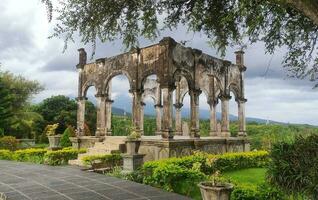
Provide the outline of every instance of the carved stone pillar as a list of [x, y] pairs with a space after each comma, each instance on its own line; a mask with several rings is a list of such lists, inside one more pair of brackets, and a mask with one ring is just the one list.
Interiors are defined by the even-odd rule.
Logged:
[[229, 116], [229, 100], [232, 98], [229, 96], [224, 95], [220, 97], [221, 101], [222, 111], [222, 117], [221, 132], [221, 136], [226, 137], [230, 137], [230, 131], [229, 127], [230, 123]]
[[105, 135], [105, 95], [103, 95], [97, 94], [99, 95], [95, 95], [97, 101], [96, 106], [97, 115], [96, 116], [96, 129], [95, 136], [99, 137]]
[[182, 126], [182, 122], [181, 109], [183, 105], [182, 103], [176, 103], [175, 105], [174, 103], [175, 111], [175, 135], [183, 135]]
[[245, 99], [237, 99], [236, 102], [237, 100], [238, 108], [238, 121], [239, 129], [238, 136], [247, 136], [246, 131], [246, 127], [245, 110], [245, 104], [247, 100]]
[[156, 115], [156, 135], [161, 135], [161, 131], [162, 117], [161, 118], [162, 112], [162, 105], [158, 104], [155, 105]]
[[142, 91], [138, 90], [132, 90], [131, 92], [133, 96], [132, 109], [132, 119], [135, 130], [135, 131], [140, 132], [141, 130], [141, 109], [142, 95]]
[[141, 102], [140, 111], [140, 127], [141, 135], [144, 135], [144, 106], [147, 105], [143, 102]]
[[218, 101], [216, 100], [212, 100], [208, 101], [208, 102], [210, 109], [210, 130], [209, 135], [212, 136], [216, 136], [218, 135], [217, 124], [216, 107], [218, 103]]
[[78, 135], [76, 136], [83, 136], [85, 135], [84, 131], [85, 121], [85, 103], [87, 99], [86, 97], [78, 97], [77, 100], [77, 106], [78, 104], [77, 113], [77, 133]]
[[109, 96], [105, 98], [105, 110], [104, 114], [105, 118], [105, 134], [108, 136], [112, 135], [111, 123], [112, 107], [113, 100], [110, 99]]
[[190, 90], [189, 92], [190, 96], [191, 106], [191, 137], [200, 137], [199, 122], [199, 95], [201, 94], [201, 90]]
[[164, 87], [166, 88], [162, 88], [163, 104], [163, 111], [162, 130], [162, 138], [167, 139], [171, 139], [173, 138], [172, 119], [172, 96], [173, 88], [169, 87]]

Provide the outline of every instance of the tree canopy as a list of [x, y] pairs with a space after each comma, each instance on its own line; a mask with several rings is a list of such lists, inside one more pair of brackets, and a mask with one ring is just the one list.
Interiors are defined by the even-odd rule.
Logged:
[[3, 129], [5, 135], [13, 135], [19, 138], [26, 137], [30, 138], [34, 133], [34, 126], [36, 122], [41, 120], [41, 116], [36, 113], [32, 112], [28, 109], [30, 102], [31, 97], [41, 91], [44, 88], [36, 81], [29, 80], [21, 76], [17, 76], [9, 72], [0, 71], [0, 122], [0, 129]]
[[[67, 127], [70, 126], [76, 127], [77, 104], [75, 100], [63, 95], [57, 95], [43, 100], [42, 102], [38, 104], [33, 106], [32, 110], [40, 114], [44, 118], [45, 124], [51, 124], [60, 123], [56, 133], [62, 134]], [[87, 121], [86, 122], [91, 130], [91, 131], [95, 132], [96, 126], [96, 109], [93, 103], [86, 101], [86, 116]]]
[[138, 37], [144, 37], [151, 40], [157, 38], [162, 30], [176, 28], [180, 24], [186, 26], [190, 32], [198, 32], [206, 34], [210, 44], [216, 48], [224, 55], [226, 47], [236, 45], [241, 48], [246, 42], [253, 43], [262, 40], [265, 44], [266, 52], [273, 53], [277, 48], [284, 47], [288, 50], [284, 58], [283, 65], [290, 76], [301, 78], [309, 77], [313, 81], [318, 79], [317, 33], [318, 27], [318, 2], [314, 0], [201, 0], [103, 0], [70, 0], [60, 1], [53, 10], [51, 0], [42, 0], [47, 6], [50, 20], [56, 14], [57, 23], [52, 36], [64, 38], [66, 44], [79, 34], [82, 42], [86, 44], [91, 42], [95, 47], [97, 39], [103, 42], [121, 38], [126, 48], [138, 45]]

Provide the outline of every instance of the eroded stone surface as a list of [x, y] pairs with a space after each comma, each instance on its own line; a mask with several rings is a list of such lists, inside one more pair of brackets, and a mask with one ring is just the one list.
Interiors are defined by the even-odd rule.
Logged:
[[[137, 130], [143, 132], [143, 109], [144, 103], [143, 99], [147, 96], [153, 97], [156, 107], [157, 127], [156, 133], [161, 134], [163, 138], [170, 139], [174, 136], [174, 132], [178, 135], [182, 135], [182, 130], [181, 111], [184, 95], [189, 92], [191, 103], [191, 111], [190, 136], [199, 138], [199, 94], [204, 93], [210, 106], [210, 131], [213, 136], [217, 135], [227, 137], [229, 136], [229, 108], [228, 103], [231, 97], [229, 93], [233, 93], [238, 104], [239, 130], [240, 136], [245, 136], [245, 109], [244, 104], [246, 101], [244, 93], [244, 73], [245, 69], [243, 56], [244, 52], [240, 51], [236, 52], [236, 63], [233, 64], [229, 61], [219, 59], [206, 54], [199, 50], [183, 46], [169, 37], [162, 39], [159, 43], [147, 47], [134, 49], [128, 52], [113, 57], [97, 59], [94, 63], [86, 63], [86, 53], [84, 49], [79, 49], [79, 63], [77, 67], [79, 71], [78, 104], [78, 119], [77, 128], [79, 137], [84, 135], [85, 108], [86, 92], [90, 86], [95, 86], [97, 93], [97, 127], [96, 136], [111, 135], [111, 103], [109, 90], [112, 78], [117, 75], [122, 74], [128, 78], [130, 86], [130, 92], [133, 97], [132, 114], [133, 123]], [[217, 133], [216, 106], [220, 99], [222, 106], [222, 122], [221, 131]], [[175, 90], [176, 130], [173, 131], [172, 94]], [[156, 82], [147, 78], [151, 75], [157, 75]]]

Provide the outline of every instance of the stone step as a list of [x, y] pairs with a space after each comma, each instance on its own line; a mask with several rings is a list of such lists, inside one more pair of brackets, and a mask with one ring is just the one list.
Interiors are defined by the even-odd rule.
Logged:
[[125, 143], [126, 136], [106, 136], [103, 142], [95, 142], [94, 146], [88, 149], [87, 153], [81, 154], [79, 154], [77, 159], [75, 160], [71, 160], [70, 159], [69, 164], [72, 165], [84, 166], [84, 164], [81, 159], [85, 156], [94, 155], [101, 155], [110, 154], [114, 151], [123, 151], [123, 146]]

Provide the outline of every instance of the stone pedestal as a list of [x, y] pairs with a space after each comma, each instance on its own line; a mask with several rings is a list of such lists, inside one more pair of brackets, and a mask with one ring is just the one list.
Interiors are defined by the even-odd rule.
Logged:
[[142, 166], [143, 162], [143, 157], [144, 159], [145, 154], [135, 154], [131, 155], [127, 154], [122, 154], [123, 160], [123, 172], [132, 172], [136, 170], [141, 166]]

